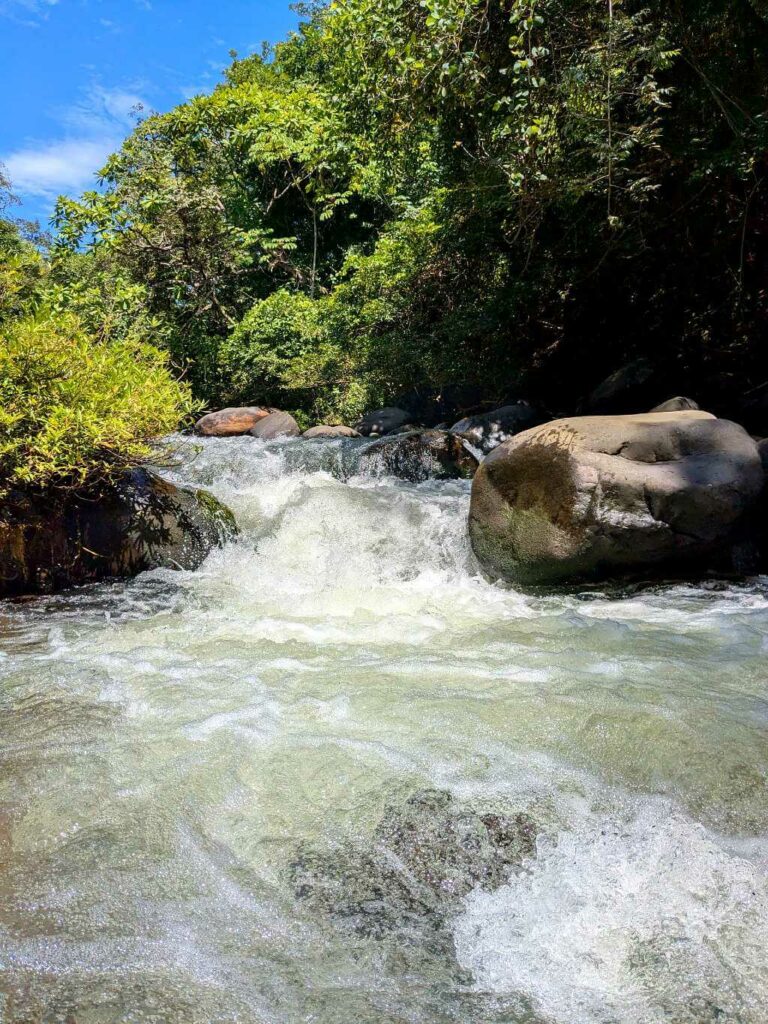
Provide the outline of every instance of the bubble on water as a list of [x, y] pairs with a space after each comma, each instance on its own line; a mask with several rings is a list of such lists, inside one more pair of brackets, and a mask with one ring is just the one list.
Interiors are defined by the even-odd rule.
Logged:
[[760, 857], [748, 859], [729, 849], [712, 834], [663, 803], [647, 802], [625, 817], [593, 817], [555, 841], [542, 836], [537, 854], [507, 885], [492, 893], [476, 890], [467, 898], [465, 910], [454, 929], [458, 961], [473, 973], [478, 989], [526, 994], [538, 1010], [559, 1024], [654, 1024], [673, 1020], [682, 1024], [705, 1024], [718, 1021], [763, 1024], [768, 1003], [768, 844], [762, 844]]
[[[467, 542], [468, 482], [410, 484], [356, 474], [358, 454], [368, 442], [270, 442], [176, 439], [180, 462], [166, 473], [182, 482], [209, 488], [236, 512], [241, 534], [192, 573], [161, 570], [0, 609], [0, 682], [0, 815], [7, 810], [14, 864], [0, 875], [1, 985], [35, 983], [47, 1019], [59, 1019], [56, 993], [66, 990], [82, 1024], [126, 1019], [202, 1024], [215, 1020], [511, 1023], [676, 1024], [764, 1024], [754, 1006], [763, 980], [754, 942], [765, 939], [754, 915], [765, 912], [763, 837], [768, 827], [765, 678], [766, 582], [536, 593], [490, 584], [480, 574]], [[465, 884], [441, 911], [439, 956], [398, 958], [400, 938], [370, 939], [311, 912], [284, 878], [299, 845], [332, 857], [316, 894], [333, 890], [334, 850], [365, 849], [388, 880], [377, 843], [410, 864], [409, 883], [429, 901], [436, 894], [418, 876], [423, 860], [375, 831], [387, 801], [427, 788], [450, 791], [456, 807], [526, 809], [557, 844], [539, 839], [539, 856], [510, 881], [511, 861], [493, 879], [500, 893], [472, 896], [456, 935], [479, 983], [499, 992], [473, 992], [455, 961], [450, 921], [464, 909]], [[450, 816], [422, 834], [427, 863], [456, 868], [460, 840], [477, 838], [473, 824]], [[669, 794], [675, 808], [628, 814], [614, 811], [630, 793]], [[690, 821], [695, 818], [730, 835], [727, 847]], [[371, 877], [358, 855], [355, 882], [364, 897]], [[519, 936], [510, 907], [518, 909], [530, 934]], [[678, 850], [671, 867], [661, 855], [664, 848]], [[62, 833], [77, 841], [47, 842]]]

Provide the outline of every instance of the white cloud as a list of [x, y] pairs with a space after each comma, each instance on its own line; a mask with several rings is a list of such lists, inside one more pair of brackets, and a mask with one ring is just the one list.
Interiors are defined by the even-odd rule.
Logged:
[[62, 137], [27, 143], [14, 151], [0, 156], [15, 190], [20, 196], [41, 197], [52, 200], [62, 193], [76, 193], [96, 185], [95, 176], [110, 154], [119, 148], [121, 143], [132, 127], [134, 114], [144, 106], [135, 90], [121, 88], [109, 89], [95, 83], [80, 103], [58, 113], [57, 117], [62, 127]]
[[40, 21], [49, 18], [49, 9], [57, 4], [60, 0], [0, 0], [0, 16], [4, 16], [31, 27], [36, 27]]
[[94, 184], [94, 174], [102, 165], [115, 146], [112, 140], [100, 140], [70, 139], [18, 150], [2, 159], [16, 193], [53, 198], [62, 193], [80, 191]]
[[134, 90], [121, 88], [107, 89], [98, 84], [94, 84], [80, 103], [59, 112], [58, 118], [69, 130], [94, 134], [115, 133], [116, 127], [126, 131], [130, 128], [135, 114], [141, 112], [145, 105], [143, 99]]

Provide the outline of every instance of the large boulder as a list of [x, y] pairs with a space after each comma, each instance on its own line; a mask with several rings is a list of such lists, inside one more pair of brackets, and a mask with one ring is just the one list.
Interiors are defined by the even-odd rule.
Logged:
[[519, 433], [543, 422], [547, 417], [527, 402], [520, 401], [513, 404], [479, 415], [468, 417], [458, 422], [451, 428], [452, 432], [460, 435], [481, 452], [486, 453], [492, 450], [505, 441]]
[[289, 413], [277, 411], [262, 419], [249, 431], [250, 435], [265, 441], [285, 437], [293, 438], [301, 436], [301, 430], [297, 422]]
[[111, 577], [129, 577], [143, 571], [164, 566], [179, 569], [196, 569], [215, 545], [222, 544], [237, 531], [232, 513], [206, 491], [177, 487], [145, 469], [134, 469], [97, 494], [68, 493], [54, 497], [14, 492], [0, 511], [0, 597], [50, 592]]
[[389, 407], [366, 413], [355, 427], [362, 436], [382, 436], [392, 432], [406, 425], [411, 418], [409, 413], [402, 409], [393, 407]]
[[358, 471], [369, 475], [392, 476], [416, 483], [432, 479], [448, 479], [471, 478], [477, 469], [478, 461], [461, 438], [445, 431], [425, 430], [383, 438], [373, 443], [359, 457]]
[[245, 435], [260, 421], [276, 411], [270, 408], [258, 407], [233, 407], [210, 413], [198, 420], [193, 429], [195, 434], [206, 437], [227, 437]]
[[324, 438], [360, 438], [359, 432], [347, 426], [341, 425], [319, 425], [306, 430], [302, 436], [309, 439]]
[[495, 578], [526, 583], [568, 582], [627, 574], [653, 574], [732, 567], [743, 548], [741, 534], [763, 486], [763, 472], [757, 446], [740, 426], [700, 411], [607, 417], [578, 417], [555, 421], [519, 435], [492, 452], [480, 467], [473, 483], [469, 528], [473, 548], [483, 568]]

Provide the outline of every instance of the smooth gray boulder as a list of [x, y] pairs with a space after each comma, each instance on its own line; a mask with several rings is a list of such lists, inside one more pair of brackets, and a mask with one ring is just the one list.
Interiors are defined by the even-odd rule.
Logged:
[[394, 407], [389, 407], [366, 413], [355, 427], [362, 436], [382, 436], [401, 428], [410, 421], [410, 414], [402, 409]]
[[669, 412], [673, 412], [691, 410], [699, 410], [700, 406], [693, 400], [683, 396], [678, 396], [661, 403], [649, 411], [652, 413]]
[[552, 583], [681, 570], [695, 573], [732, 566], [750, 515], [763, 486], [764, 475], [757, 446], [741, 426], [700, 411], [601, 417], [577, 417], [555, 421], [518, 435], [492, 452], [481, 465], [474, 479], [469, 524], [472, 546], [483, 568], [493, 577], [526, 583]]
[[489, 452], [508, 439], [543, 422], [547, 417], [527, 402], [521, 401], [483, 414], [464, 418], [452, 426], [451, 432], [461, 436], [483, 453]]
[[305, 431], [302, 436], [307, 439], [324, 438], [357, 438], [361, 436], [359, 432], [347, 426], [341, 425], [318, 425]]
[[126, 472], [118, 480], [94, 493], [66, 492], [56, 496], [13, 492], [5, 501], [0, 520], [0, 597], [51, 592], [112, 577], [130, 577], [147, 570], [162, 567], [191, 570], [197, 568], [214, 546], [222, 544], [237, 532], [233, 514], [207, 491], [176, 486], [144, 468], [138, 468]]
[[192, 430], [196, 435], [207, 437], [228, 437], [246, 435], [260, 421], [276, 411], [265, 407], [231, 407], [210, 413], [199, 419]]
[[301, 436], [301, 430], [297, 422], [288, 412], [277, 411], [260, 420], [249, 432], [251, 436], [264, 440], [271, 440], [283, 437], [297, 437]]
[[433, 430], [423, 430], [383, 438], [373, 443], [359, 457], [358, 472], [374, 476], [392, 476], [415, 483], [433, 479], [450, 479], [471, 478], [477, 469], [478, 461], [461, 438], [448, 432]]

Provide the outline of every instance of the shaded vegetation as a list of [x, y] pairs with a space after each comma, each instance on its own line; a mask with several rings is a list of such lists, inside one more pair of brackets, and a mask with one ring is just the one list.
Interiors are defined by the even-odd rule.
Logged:
[[676, 0], [663, 4], [598, 0], [338, 0], [308, 8], [302, 30], [264, 55], [235, 60], [216, 91], [142, 123], [104, 170], [105, 190], [58, 207], [59, 248], [85, 243], [146, 289], [148, 308], [163, 324], [163, 340], [207, 402], [242, 401], [287, 405], [321, 417], [346, 418], [411, 386], [475, 382], [496, 398], [523, 384], [555, 403], [591, 387], [627, 359], [647, 355], [679, 378], [732, 379], [735, 391], [761, 383], [766, 367], [759, 340], [765, 327], [767, 27], [763, 6], [743, 0]]

